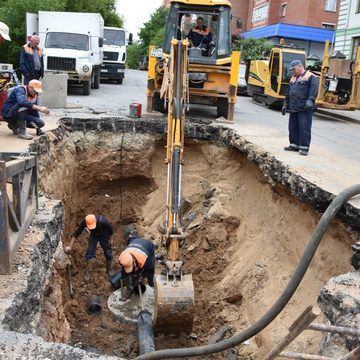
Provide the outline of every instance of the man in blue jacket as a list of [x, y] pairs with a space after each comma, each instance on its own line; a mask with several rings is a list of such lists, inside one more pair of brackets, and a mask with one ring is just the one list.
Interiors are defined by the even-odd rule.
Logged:
[[21, 71], [24, 76], [24, 84], [27, 85], [30, 81], [34, 79], [38, 80], [42, 78], [44, 74], [43, 49], [40, 46], [39, 48], [40, 38], [38, 35], [33, 35], [29, 43], [25, 44], [21, 49], [20, 54], [20, 58], [19, 62]]
[[289, 145], [284, 148], [285, 151], [295, 151], [304, 156], [308, 155], [311, 139], [312, 114], [315, 109], [315, 102], [318, 91], [318, 81], [314, 74], [309, 71], [305, 71], [304, 67], [300, 60], [293, 60], [290, 65], [290, 70], [294, 73], [289, 83], [286, 97], [283, 103], [282, 112], [284, 116], [287, 110], [290, 112], [289, 121]]
[[33, 137], [26, 132], [26, 127], [35, 128], [37, 135], [42, 135], [46, 133], [41, 129], [44, 125], [44, 121], [39, 117], [39, 112], [46, 114], [50, 113], [47, 107], [37, 105], [38, 94], [42, 92], [42, 83], [38, 80], [31, 80], [28, 85], [22, 85], [14, 88], [3, 106], [3, 118], [8, 124], [9, 129], [13, 131], [14, 135], [18, 135], [19, 138], [27, 140], [31, 140]]

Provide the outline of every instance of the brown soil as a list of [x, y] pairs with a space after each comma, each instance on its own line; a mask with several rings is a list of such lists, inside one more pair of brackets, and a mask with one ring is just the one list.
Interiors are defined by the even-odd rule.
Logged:
[[[196, 301], [196, 311], [193, 334], [179, 337], [159, 336], [156, 340], [156, 349], [190, 346], [206, 344], [212, 334], [226, 323], [237, 333], [254, 322], [269, 309], [287, 283], [320, 216], [317, 212], [293, 198], [283, 187], [270, 185], [257, 167], [235, 151], [209, 144], [189, 143], [185, 150], [186, 163], [183, 169], [183, 195], [190, 203], [183, 220], [187, 235], [185, 244], [181, 250], [186, 269], [193, 273]], [[63, 243], [67, 244], [77, 222], [89, 212], [101, 213], [113, 223], [115, 231], [113, 253], [118, 256], [123, 246], [122, 225], [132, 222], [138, 223], [143, 236], [159, 243], [160, 235], [157, 229], [164, 219], [166, 174], [163, 162], [165, 152], [164, 143], [148, 135], [133, 135], [85, 134], [76, 133], [53, 147], [51, 155], [41, 158], [41, 189], [53, 197], [63, 199], [66, 210], [66, 221]], [[90, 285], [83, 283], [84, 258], [87, 242], [84, 234], [75, 245], [73, 260], [73, 281], [76, 293], [74, 299], [69, 297], [65, 268], [55, 273], [53, 283], [61, 283], [64, 312], [71, 329], [70, 343], [85, 348], [92, 348], [104, 353], [132, 358], [137, 354], [136, 328], [115, 322], [106, 307], [106, 301], [111, 291], [105, 272], [105, 260], [99, 248], [95, 267], [94, 283]], [[319, 289], [330, 277], [350, 270], [349, 260], [352, 235], [338, 222], [334, 222], [325, 237], [301, 285], [293, 298], [277, 319], [259, 335], [238, 347], [237, 351], [246, 359], [260, 359], [286, 332], [289, 326], [306, 306], [315, 303]], [[312, 333], [306, 333], [290, 346], [295, 351], [318, 349], [319, 336]], [[85, 309], [86, 299], [89, 294], [101, 295], [103, 312], [98, 316], [89, 316]], [[63, 341], [63, 334], [57, 339], [54, 335], [55, 319], [43, 318], [53, 341]], [[213, 357], [223, 359], [222, 354]]]

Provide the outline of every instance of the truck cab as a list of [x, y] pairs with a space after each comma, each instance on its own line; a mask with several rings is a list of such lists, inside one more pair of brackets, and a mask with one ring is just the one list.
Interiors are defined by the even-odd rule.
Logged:
[[126, 48], [127, 47], [126, 34], [125, 30], [121, 28], [111, 27], [104, 27], [104, 47], [103, 45], [104, 54], [103, 63], [101, 67], [101, 79], [112, 80], [116, 81], [118, 84], [122, 84], [123, 80], [125, 77]]

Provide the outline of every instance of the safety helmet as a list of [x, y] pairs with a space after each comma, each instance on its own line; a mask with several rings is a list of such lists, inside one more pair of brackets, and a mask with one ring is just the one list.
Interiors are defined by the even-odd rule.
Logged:
[[96, 218], [94, 214], [89, 214], [85, 217], [86, 227], [90, 230], [92, 230], [96, 228]]
[[123, 266], [125, 273], [131, 273], [133, 270], [133, 258], [131, 254], [129, 252], [125, 251], [121, 253], [118, 260], [120, 265]]

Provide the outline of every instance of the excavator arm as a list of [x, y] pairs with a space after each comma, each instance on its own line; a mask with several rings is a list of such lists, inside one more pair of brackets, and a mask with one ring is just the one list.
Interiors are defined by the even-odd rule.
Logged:
[[155, 332], [171, 333], [191, 332], [194, 315], [194, 288], [191, 274], [184, 275], [183, 262], [180, 257], [179, 251], [184, 238], [181, 222], [181, 178], [184, 150], [184, 132], [185, 112], [188, 102], [188, 40], [183, 41], [172, 39], [171, 44], [171, 51], [164, 70], [164, 82], [162, 88], [164, 92], [168, 106], [167, 142], [165, 163], [167, 167], [166, 209], [165, 218], [165, 232], [162, 238], [162, 244], [166, 250], [166, 255], [163, 261], [163, 269], [161, 274], [155, 276], [155, 310], [154, 314]]

